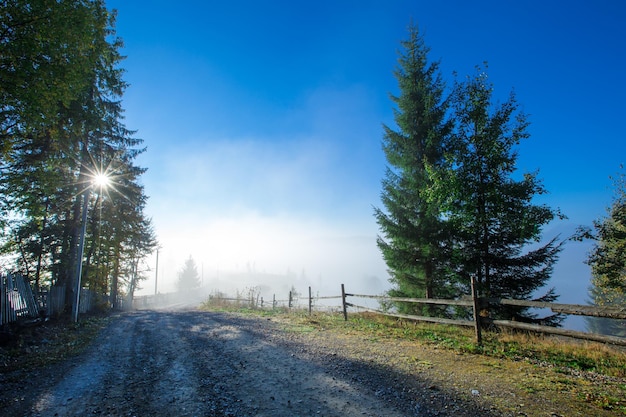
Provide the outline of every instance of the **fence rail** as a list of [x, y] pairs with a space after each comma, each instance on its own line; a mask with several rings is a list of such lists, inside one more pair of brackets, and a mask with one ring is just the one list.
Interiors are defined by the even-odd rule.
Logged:
[[[626, 319], [626, 308], [614, 307], [599, 307], [586, 305], [553, 303], [523, 300], [478, 297], [475, 292], [475, 282], [472, 278], [472, 299], [461, 299], [457, 300], [445, 299], [431, 299], [392, 297], [346, 293], [342, 283], [342, 289], [345, 319], [347, 319], [346, 307], [355, 307], [371, 311], [388, 316], [403, 318], [411, 320], [462, 326], [470, 326], [475, 328], [477, 343], [482, 343], [481, 328], [487, 324], [499, 327], [506, 327], [548, 334], [565, 336], [579, 339], [613, 344], [622, 346], [626, 346], [626, 338], [564, 329], [556, 327], [505, 320], [493, 320], [487, 317], [482, 317], [478, 314], [479, 306], [494, 305], [503, 305], [538, 308], [547, 308], [556, 313], [571, 315], [617, 319]], [[385, 312], [360, 306], [347, 302], [347, 297], [378, 299], [379, 301], [394, 302], [404, 302], [424, 304], [447, 305], [473, 307], [472, 320], [458, 320], [435, 317], [417, 316]]]
[[[556, 327], [504, 320], [493, 320], [487, 317], [481, 317], [479, 313], [480, 309], [489, 305], [502, 305], [549, 309], [556, 313], [592, 317], [599, 317], [613, 319], [626, 319], [626, 308], [614, 307], [600, 307], [585, 305], [553, 303], [523, 300], [478, 297], [475, 292], [475, 282], [472, 282], [472, 295], [459, 299], [437, 299], [394, 297], [367, 294], [347, 293], [343, 284], [341, 286], [341, 295], [313, 296], [309, 286], [308, 305], [310, 313], [316, 300], [322, 300], [341, 299], [341, 306], [336, 306], [343, 310], [344, 319], [348, 319], [348, 308], [354, 308], [387, 316], [401, 318], [409, 320], [469, 327], [474, 327], [478, 344], [482, 343], [482, 328], [488, 325], [499, 327], [506, 327], [529, 331], [612, 344], [626, 346], [626, 338], [564, 329]], [[402, 302], [422, 304], [456, 306], [472, 308], [471, 319], [467, 320], [436, 317], [411, 315], [385, 311], [357, 304], [347, 300], [352, 299], [374, 299], [380, 302]], [[253, 306], [265, 308], [263, 300], [258, 305], [258, 299], [219, 297], [225, 301], [249, 302]], [[273, 296], [272, 308], [276, 308], [279, 302], [288, 303], [288, 308], [292, 307], [292, 295], [290, 291], [289, 300], [276, 300], [276, 295]]]

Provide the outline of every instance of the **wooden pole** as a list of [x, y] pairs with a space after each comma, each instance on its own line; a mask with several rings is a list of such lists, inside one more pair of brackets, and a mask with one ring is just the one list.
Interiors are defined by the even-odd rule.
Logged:
[[292, 307], [292, 291], [289, 291], [288, 308], [291, 309]]
[[342, 302], [344, 319], [346, 322], [348, 318], [347, 315], [347, 310], [346, 297], [345, 288], [344, 284], [341, 284], [342, 300]]
[[308, 287], [309, 293], [309, 315], [313, 314], [312, 313], [312, 293], [311, 286]]
[[473, 304], [473, 312], [477, 344], [480, 345], [482, 344], [482, 339], [480, 317], [480, 312], [479, 299], [477, 295], [476, 280], [475, 276], [473, 274], [471, 277], [471, 288]]
[[155, 277], [155, 297], [158, 293], [157, 289], [158, 279], [158, 272], [159, 254], [159, 247], [157, 247], [156, 254], [156, 258]]

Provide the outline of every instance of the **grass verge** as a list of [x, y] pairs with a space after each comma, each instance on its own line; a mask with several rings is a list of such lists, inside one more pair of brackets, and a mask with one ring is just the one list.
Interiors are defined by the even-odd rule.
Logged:
[[110, 316], [92, 316], [81, 319], [78, 323], [74, 323], [65, 318], [50, 321], [39, 325], [16, 329], [14, 336], [9, 343], [0, 347], [0, 372], [7, 372], [18, 369], [27, 371], [38, 367], [50, 365], [81, 353], [110, 321]]
[[[418, 350], [434, 349], [440, 353], [444, 351], [465, 359], [456, 362], [450, 372], [461, 373], [482, 379], [481, 383], [486, 384], [488, 374], [492, 374], [494, 383], [506, 386], [509, 391], [518, 393], [517, 403], [524, 396], [528, 397], [522, 414], [508, 398], [493, 398], [493, 404], [502, 411], [519, 411], [521, 415], [552, 415], [542, 410], [544, 400], [551, 404], [561, 404], [574, 414], [563, 413], [562, 415], [626, 415], [626, 351], [617, 347], [591, 342], [584, 342], [558, 337], [511, 331], [495, 332], [483, 332], [483, 345], [476, 346], [473, 329], [444, 325], [415, 322], [368, 313], [350, 314], [347, 322], [341, 314], [313, 313], [310, 317], [307, 311], [261, 310], [225, 305], [204, 305], [208, 309], [218, 309], [256, 315], [271, 316], [282, 324], [285, 330], [306, 333], [329, 331], [345, 337], [354, 335], [356, 343], [364, 340], [374, 343], [404, 343], [411, 348], [418, 348], [417, 353], [407, 354], [407, 358], [422, 368], [445, 368], [450, 365], [438, 359], [439, 355], [426, 356]], [[528, 411], [528, 407], [535, 407], [536, 414]], [[534, 400], [537, 404], [529, 405]]]

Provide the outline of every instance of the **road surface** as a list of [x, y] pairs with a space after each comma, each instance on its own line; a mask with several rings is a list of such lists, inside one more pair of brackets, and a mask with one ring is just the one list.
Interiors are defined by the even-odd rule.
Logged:
[[470, 402], [446, 397], [410, 375], [403, 374], [374, 361], [349, 359], [342, 356], [342, 341], [334, 342], [327, 338], [304, 337], [301, 333], [285, 331], [284, 326], [272, 319], [188, 309], [183, 311], [137, 311], [123, 314], [113, 320], [85, 353], [69, 361], [42, 371], [39, 384], [30, 384], [28, 392], [15, 393], [15, 400], [0, 414], [14, 416], [255, 416], [280, 417], [309, 416], [486, 416], [491, 415]]

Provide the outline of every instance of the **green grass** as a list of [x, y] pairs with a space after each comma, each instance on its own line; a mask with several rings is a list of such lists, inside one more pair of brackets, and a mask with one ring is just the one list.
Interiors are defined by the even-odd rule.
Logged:
[[[492, 332], [483, 332], [483, 342], [481, 346], [476, 345], [474, 329], [465, 327], [416, 322], [368, 313], [350, 314], [347, 323], [341, 314], [331, 314], [315, 312], [311, 317], [306, 310], [295, 310], [289, 311], [285, 309], [265, 310], [235, 307], [235, 311], [250, 314], [288, 317], [292, 321], [299, 322], [303, 329], [310, 332], [312, 327], [323, 328], [338, 328], [350, 332], [358, 332], [367, 334], [369, 338], [392, 338], [410, 340], [459, 352], [513, 360], [522, 360], [545, 364], [559, 368], [593, 372], [611, 377], [626, 378], [626, 354], [624, 350], [598, 343], [584, 342], [514, 331]], [[220, 305], [223, 310], [232, 311], [232, 305]], [[208, 304], [204, 308], [214, 308]]]

